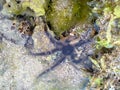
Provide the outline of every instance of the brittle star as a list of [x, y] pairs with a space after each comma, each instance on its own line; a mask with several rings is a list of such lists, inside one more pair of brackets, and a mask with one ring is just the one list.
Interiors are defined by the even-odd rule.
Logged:
[[[45, 29], [45, 33], [53, 44], [54, 44], [55, 48], [55, 49], [45, 52], [36, 53], [32, 52], [30, 52], [31, 55], [38, 56], [43, 56], [52, 54], [56, 52], [61, 51], [60, 59], [58, 58], [56, 58], [56, 61], [52, 64], [53, 65], [41, 73], [39, 74], [37, 78], [38, 78], [54, 69], [56, 67], [67, 59], [71, 58], [71, 61], [69, 61], [75, 64], [81, 63], [83, 60], [83, 59], [87, 59], [88, 61], [88, 56], [92, 54], [91, 53], [85, 52], [86, 47], [85, 44], [87, 45], [91, 43], [90, 42], [94, 41], [90, 38], [90, 34], [92, 30], [90, 28], [82, 37], [81, 35], [82, 39], [78, 38], [80, 37], [71, 36], [71, 37], [66, 39], [64, 42], [55, 40], [55, 38], [46, 30]], [[81, 47], [79, 46], [83, 47], [83, 49], [79, 58], [77, 60], [76, 57], [77, 57], [76, 48]], [[92, 66], [88, 65], [87, 68], [88, 69], [92, 72]], [[71, 44], [71, 41], [75, 40], [78, 39], [77, 43], [75, 43]]]

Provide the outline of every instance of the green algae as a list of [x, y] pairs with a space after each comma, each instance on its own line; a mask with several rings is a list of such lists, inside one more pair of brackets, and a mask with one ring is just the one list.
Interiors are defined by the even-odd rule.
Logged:
[[13, 0], [9, 0], [11, 1], [7, 1], [4, 6], [4, 10], [8, 13], [15, 15], [21, 15], [25, 14], [35, 16], [41, 16], [45, 14], [44, 6], [45, 2], [45, 0], [33, 0], [29, 1], [27, 0], [21, 1]]
[[4, 6], [4, 11], [5, 9], [7, 13], [8, 11], [8, 13], [18, 15], [23, 13], [26, 9], [26, 7], [22, 7], [22, 4], [17, 3], [16, 0], [11, 0], [10, 2], [6, 2], [6, 4]]
[[[109, 89], [111, 90], [115, 89], [118, 90], [120, 89], [117, 89], [119, 85], [115, 85], [115, 82], [119, 83], [118, 82], [118, 81], [113, 78], [119, 77], [119, 69], [115, 67], [119, 66], [119, 61], [116, 62], [118, 63], [115, 63], [117, 59], [115, 58], [118, 57], [119, 57], [119, 52], [118, 54], [120, 47], [119, 49], [120, 43], [120, 39], [119, 34], [120, 36], [119, 30], [120, 14], [119, 16], [120, 12], [119, 11], [120, 5], [117, 1], [116, 3], [115, 0], [112, 1], [106, 0], [106, 2], [104, 2], [102, 17], [98, 17], [100, 18], [104, 18], [101, 21], [103, 20], [105, 22], [101, 22], [105, 24], [104, 28], [101, 28], [104, 26], [100, 25], [99, 24], [101, 31], [94, 37], [95, 39], [96, 45], [95, 43], [96, 48], [95, 57], [94, 56], [91, 58], [90, 59], [93, 64], [94, 73], [92, 73], [92, 78], [90, 78], [90, 88], [88, 89], [92, 88], [99, 90], [105, 90]], [[112, 87], [113, 86], [114, 86], [113, 89], [111, 89]], [[105, 25], [106, 23], [108, 25]], [[97, 35], [97, 39], [96, 37]], [[114, 77], [113, 75], [114, 73]]]
[[85, 23], [89, 15], [90, 11], [90, 9], [88, 5], [87, 4], [88, 0], [73, 0], [75, 1], [71, 0], [53, 0], [49, 3], [48, 7], [49, 6], [48, 10], [46, 12], [46, 16], [47, 22], [50, 28], [55, 34], [55, 35], [59, 37], [64, 32], [75, 26], [78, 23], [83, 23], [81, 24]]

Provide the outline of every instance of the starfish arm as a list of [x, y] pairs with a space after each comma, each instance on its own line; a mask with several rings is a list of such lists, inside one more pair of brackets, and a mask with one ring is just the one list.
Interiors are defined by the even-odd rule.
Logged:
[[36, 56], [40, 56], [49, 55], [54, 53], [58, 51], [60, 49], [53, 49], [53, 50], [45, 52], [35, 53], [34, 52], [30, 52], [31, 55]]
[[85, 60], [85, 56], [83, 55], [84, 51], [83, 49], [79, 54], [79, 51], [78, 53], [76, 49], [75, 52], [74, 52], [70, 55], [71, 61], [72, 63], [77, 64], [81, 64], [79, 63], [83, 64], [81, 63]]
[[84, 62], [83, 66], [87, 71], [91, 72], [95, 71], [93, 69], [93, 64], [89, 58], [87, 56], [85, 59], [84, 57], [84, 61], [83, 64]]
[[[26, 39], [26, 41], [24, 45], [26, 48], [32, 48], [34, 43], [34, 42], [31, 36], [28, 36]], [[24, 35], [24, 37], [25, 37], [25, 36]]]
[[77, 43], [73, 46], [80, 46], [92, 41], [91, 34], [93, 33], [91, 29], [88, 29], [87, 31], [80, 36], [80, 41], [79, 39], [78, 43]]
[[76, 64], [80, 64], [82, 61], [82, 59], [78, 59], [78, 60], [75, 59], [76, 55], [71, 55], [71, 59], [73, 59], [71, 61]]
[[[2, 34], [2, 38], [3, 38], [8, 41], [13, 42], [11, 43], [17, 44], [15, 40], [7, 38], [7, 37]], [[1, 33], [0, 32], [0, 34], [1, 34]]]
[[88, 40], [81, 40], [77, 43], [72, 46], [79, 47], [87, 43], [91, 42], [91, 39], [86, 39]]
[[47, 29], [47, 25], [45, 25], [45, 33], [46, 35], [55, 46], [62, 45], [64, 45], [62, 43], [56, 40], [55, 39], [48, 31]]
[[75, 63], [71, 62], [68, 62], [69, 64], [73, 66], [76, 70], [81, 70], [83, 68], [82, 65], [78, 67], [77, 67]]
[[40, 76], [44, 76], [43, 75], [48, 73], [54, 69], [59, 65], [65, 60], [65, 56], [62, 57], [62, 58], [54, 62], [53, 65], [41, 73], [39, 74], [37, 78], [42, 77]]

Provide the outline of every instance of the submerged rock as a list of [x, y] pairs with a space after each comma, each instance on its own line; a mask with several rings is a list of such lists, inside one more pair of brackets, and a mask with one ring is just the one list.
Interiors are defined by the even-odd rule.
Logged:
[[49, 2], [46, 14], [46, 17], [48, 25], [53, 32], [54, 32], [57, 37], [60, 37], [62, 33], [68, 30], [73, 27], [78, 23], [84, 24], [83, 23], [87, 22], [87, 19], [89, 15], [90, 11], [90, 9], [88, 5], [87, 6], [87, 2], [90, 0], [83, 0], [85, 1], [79, 0], [73, 0], [75, 1], [71, 0], [50, 0], [50, 2]]
[[[0, 29], [0, 33], [2, 37], [3, 38], [13, 43], [18, 44], [23, 46], [27, 43], [29, 36], [30, 38], [29, 32], [31, 32], [27, 30], [30, 29], [31, 29], [29, 22], [26, 26], [26, 28], [24, 24], [24, 27], [21, 28], [21, 24], [19, 23], [23, 23], [21, 21], [17, 20], [11, 20], [7, 18], [5, 18], [0, 12], [0, 26], [1, 24]], [[19, 30], [22, 29], [22, 32]], [[23, 33], [25, 34], [22, 34]]]
[[2, 10], [4, 3], [5, 5], [5, 0], [0, 0], [0, 11]]

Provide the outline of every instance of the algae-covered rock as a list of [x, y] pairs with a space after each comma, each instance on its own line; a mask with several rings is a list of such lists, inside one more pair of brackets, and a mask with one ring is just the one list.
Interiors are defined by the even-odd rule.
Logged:
[[45, 0], [22, 0], [24, 1], [16, 0], [11, 0], [7, 1], [3, 7], [4, 7], [3, 13], [6, 12], [13, 15], [22, 15], [26, 14], [32, 16], [40, 16], [45, 14], [44, 6], [45, 2]]
[[69, 30], [72, 26], [73, 28], [75, 24], [80, 23], [82, 24], [87, 21], [88, 15], [89, 17], [90, 10], [89, 6], [87, 4], [88, 0], [50, 0], [49, 5], [48, 3], [48, 8], [46, 13], [46, 17], [48, 25], [49, 25], [50, 29], [54, 31], [55, 35], [59, 37], [63, 32]]
[[20, 30], [24, 31], [28, 31], [29, 33], [28, 28], [30, 29], [31, 28], [30, 23], [29, 25], [30, 21], [29, 22], [29, 24], [28, 22], [26, 26], [24, 25], [21, 29], [21, 23], [23, 23], [19, 20], [12, 20], [5, 18], [4, 19], [4, 15], [3, 17], [1, 13], [0, 14], [1, 18], [0, 16], [0, 26], [1, 24], [0, 29], [0, 34], [3, 36], [1, 37], [16, 44], [23, 45], [24, 46], [25, 45], [28, 38], [29, 38], [28, 34], [26, 35], [25, 33], [24, 36]]

